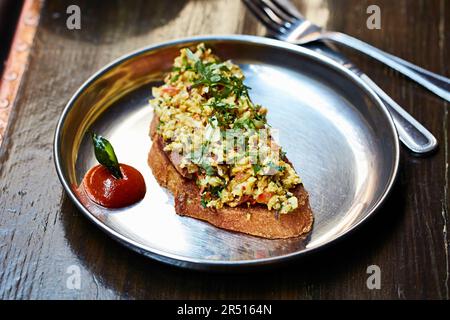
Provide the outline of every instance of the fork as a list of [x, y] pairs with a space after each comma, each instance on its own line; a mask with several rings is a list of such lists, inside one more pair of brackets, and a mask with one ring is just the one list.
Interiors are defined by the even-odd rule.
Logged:
[[[398, 132], [399, 138], [405, 146], [415, 153], [420, 154], [428, 153], [436, 148], [438, 144], [436, 138], [423, 126], [391, 98], [366, 75], [353, 65], [350, 61], [334, 50], [322, 43], [316, 43], [312, 49], [322, 53], [336, 61], [356, 74], [379, 96], [388, 109], [395, 124]], [[272, 36], [280, 40], [296, 44], [309, 44], [303, 41], [303, 34], [307, 36], [313, 32], [319, 34], [321, 29], [303, 18], [299, 12], [288, 2], [283, 4], [274, 0], [244, 0], [244, 3], [267, 28]], [[413, 66], [436, 78], [445, 82], [450, 80], [422, 69], [419, 67]]]
[[291, 5], [275, 0], [243, 0], [249, 8], [261, 21], [278, 39], [301, 45], [318, 41], [331, 41], [349, 47], [365, 54], [389, 66], [426, 88], [446, 101], [450, 102], [450, 79], [432, 72], [424, 69], [409, 62], [385, 52], [360, 40], [346, 34], [338, 32], [326, 31], [304, 18], [298, 11], [294, 11]]

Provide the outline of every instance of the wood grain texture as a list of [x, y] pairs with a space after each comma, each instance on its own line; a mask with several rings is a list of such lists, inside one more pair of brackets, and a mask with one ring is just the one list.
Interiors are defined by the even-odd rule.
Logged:
[[[0, 299], [50, 298], [73, 299], [89, 298], [122, 299], [216, 298], [359, 299], [449, 298], [449, 250], [448, 179], [449, 143], [448, 104], [390, 70], [360, 55], [347, 51], [349, 57], [396, 100], [430, 129], [440, 142], [440, 150], [427, 158], [417, 158], [402, 150], [400, 172], [393, 192], [381, 210], [359, 230], [330, 248], [300, 260], [268, 270], [259, 270], [249, 273], [203, 273], [177, 269], [142, 257], [124, 248], [87, 221], [66, 196], [57, 178], [52, 159], [52, 142], [57, 119], [65, 104], [78, 86], [96, 70], [118, 56], [151, 43], [199, 34], [223, 34], [227, 33], [264, 34], [264, 30], [238, 0], [156, 1], [47, 1], [44, 6], [30, 62], [16, 102], [0, 153]], [[382, 12], [382, 30], [367, 30], [366, 25], [368, 0], [298, 0], [297, 4], [307, 17], [332, 29], [343, 31], [450, 78], [449, 59], [450, 2], [444, 0], [377, 0]], [[77, 31], [66, 30], [66, 6], [75, 3], [80, 6], [82, 13], [82, 29]], [[381, 290], [368, 290], [366, 286], [366, 268], [373, 264], [379, 265], [382, 273]], [[72, 265], [78, 266], [82, 274], [80, 291], [66, 288], [67, 268]]]

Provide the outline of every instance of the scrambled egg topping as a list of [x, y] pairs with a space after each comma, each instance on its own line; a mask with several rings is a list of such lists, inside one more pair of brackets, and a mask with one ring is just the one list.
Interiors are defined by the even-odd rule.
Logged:
[[164, 141], [164, 151], [170, 154], [172, 162], [194, 178], [200, 189], [202, 207], [221, 208], [225, 205], [233, 207], [246, 203], [251, 206], [257, 203], [266, 205], [268, 209], [283, 214], [290, 212], [298, 207], [298, 199], [289, 191], [302, 182], [287, 160], [281, 149], [273, 140], [270, 128], [266, 120], [267, 109], [251, 102], [248, 93], [249, 88], [243, 84], [244, 76], [240, 68], [230, 61], [222, 62], [201, 43], [194, 52], [186, 48], [181, 50], [179, 56], [175, 58], [172, 70], [165, 78], [162, 86], [153, 88], [153, 98], [150, 103], [160, 120], [157, 131]]

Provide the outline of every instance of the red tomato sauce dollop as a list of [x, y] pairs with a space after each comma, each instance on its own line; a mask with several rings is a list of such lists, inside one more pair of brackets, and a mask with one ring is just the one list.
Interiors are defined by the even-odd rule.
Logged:
[[124, 164], [120, 164], [120, 168], [123, 178], [119, 179], [115, 178], [105, 166], [101, 165], [96, 165], [88, 171], [83, 180], [84, 188], [89, 198], [98, 204], [107, 208], [120, 208], [132, 205], [138, 202], [144, 198], [146, 191], [146, 187], [144, 179], [141, 173], [131, 166]]

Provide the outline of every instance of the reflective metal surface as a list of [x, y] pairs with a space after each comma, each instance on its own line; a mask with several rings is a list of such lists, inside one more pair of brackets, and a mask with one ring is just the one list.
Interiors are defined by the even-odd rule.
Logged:
[[[362, 42], [346, 35], [333, 32], [324, 33], [320, 27], [305, 19], [288, 0], [283, 4], [276, 1], [266, 0], [245, 0], [245, 3], [255, 15], [268, 29], [275, 38], [284, 41], [296, 44], [309, 44], [314, 43], [312, 48], [317, 51], [318, 50], [337, 61], [354, 72], [380, 97], [390, 113], [392, 117], [400, 138], [404, 145], [416, 154], [421, 155], [428, 153], [436, 149], [438, 145], [436, 138], [419, 122], [398, 104], [365, 74], [349, 61], [341, 54], [326, 44], [322, 43], [315, 43], [317, 39], [327, 40], [325, 34], [330, 34], [341, 35], [362, 43]], [[450, 83], [450, 80], [435, 74], [430, 73], [436, 78], [441, 78], [447, 81], [447, 87]], [[314, 41], [305, 41], [303, 41], [313, 35]], [[399, 59], [407, 64], [409, 63], [393, 56], [391, 58]], [[419, 67], [412, 65], [416, 68], [420, 69]]]
[[303, 45], [318, 41], [329, 41], [349, 47], [367, 55], [385, 64], [426, 88], [443, 99], [450, 102], [450, 79], [443, 76], [424, 69], [400, 58], [383, 51], [356, 38], [340, 32], [324, 31], [321, 27], [307, 20], [290, 5], [283, 4], [278, 1], [268, 0], [245, 0], [246, 4], [265, 25], [269, 29], [276, 34], [278, 34], [278, 38], [293, 43]]
[[[394, 181], [398, 167], [399, 153], [397, 134], [389, 114], [379, 99], [363, 81], [334, 61], [310, 50], [275, 40], [250, 36], [216, 36], [186, 39], [146, 48], [115, 61], [97, 73], [78, 90], [65, 108], [56, 131], [54, 150], [58, 174], [69, 196], [88, 218], [113, 237], [138, 252], [168, 263], [191, 268], [225, 268], [271, 263], [295, 257], [328, 244], [352, 230], [375, 211], [387, 195]], [[153, 114], [147, 102], [150, 98], [152, 86], [160, 84], [165, 71], [169, 70], [179, 48], [205, 41], [223, 59], [231, 59], [242, 67], [247, 78], [246, 83], [252, 88], [250, 95], [254, 101], [269, 108], [269, 124], [280, 130], [280, 142], [301, 177], [308, 192], [315, 219], [313, 230], [306, 239], [268, 240], [222, 230], [200, 221], [175, 215], [172, 196], [157, 184], [147, 164], [147, 154], [151, 145], [147, 130]], [[82, 180], [87, 170], [96, 163], [90, 141], [85, 134], [89, 129], [107, 137], [115, 147], [119, 161], [136, 167], [146, 178], [147, 194], [143, 201], [134, 206], [119, 210], [108, 210], [94, 206], [84, 207], [71, 188]]]

